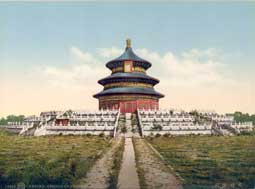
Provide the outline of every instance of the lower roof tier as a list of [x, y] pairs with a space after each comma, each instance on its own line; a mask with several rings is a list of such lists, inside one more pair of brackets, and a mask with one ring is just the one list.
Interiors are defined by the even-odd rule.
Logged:
[[154, 90], [154, 88], [148, 88], [130, 87], [120, 87], [116, 88], [111, 88], [101, 91], [101, 92], [94, 95], [95, 98], [100, 98], [98, 97], [105, 96], [123, 94], [130, 94], [149, 95], [154, 96], [160, 98], [164, 97], [164, 95]]
[[138, 72], [124, 73], [120, 72], [122, 73], [115, 73], [98, 81], [99, 84], [104, 85], [109, 83], [122, 82], [126, 82], [124, 81], [131, 82], [137, 82], [148, 83], [154, 85], [160, 82], [159, 81], [159, 80], [155, 78], [149, 76], [143, 73]]

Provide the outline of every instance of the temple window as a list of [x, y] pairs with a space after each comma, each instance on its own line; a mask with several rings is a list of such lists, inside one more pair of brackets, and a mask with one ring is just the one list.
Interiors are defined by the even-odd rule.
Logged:
[[124, 72], [132, 72], [133, 68], [133, 62], [131, 61], [125, 61], [124, 64]]

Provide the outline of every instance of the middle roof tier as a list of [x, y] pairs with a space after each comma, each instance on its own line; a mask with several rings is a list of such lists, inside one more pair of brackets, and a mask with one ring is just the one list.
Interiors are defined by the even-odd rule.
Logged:
[[150, 76], [147, 75], [143, 73], [137, 72], [127, 72], [129, 73], [118, 72], [99, 80], [98, 83], [104, 86], [105, 84], [119, 82], [134, 82], [145, 83], [152, 84], [153, 86], [160, 82], [159, 81], [159, 80]]

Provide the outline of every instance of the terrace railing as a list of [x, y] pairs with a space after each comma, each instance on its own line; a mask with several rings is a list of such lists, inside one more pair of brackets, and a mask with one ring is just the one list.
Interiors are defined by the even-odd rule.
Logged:
[[138, 108], [137, 112], [138, 122], [138, 126], [140, 129], [141, 136], [144, 137], [143, 125], [141, 120], [140, 111]]
[[118, 125], [120, 113], [120, 109], [119, 109], [115, 123], [114, 128], [113, 137], [117, 136], [116, 135]]

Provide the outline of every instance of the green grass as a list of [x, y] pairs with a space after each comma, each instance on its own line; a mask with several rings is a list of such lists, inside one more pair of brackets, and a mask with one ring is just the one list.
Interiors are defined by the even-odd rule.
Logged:
[[249, 136], [234, 136], [230, 137], [214, 136], [186, 136], [172, 137], [146, 138], [161, 154], [165, 159], [184, 180], [184, 188], [206, 188], [204, 187], [212, 188], [216, 186], [220, 186], [223, 188], [255, 188], [255, 135]]
[[0, 185], [13, 185], [23, 183], [26, 185], [47, 185], [51, 184], [58, 185], [71, 185], [77, 180], [86, 176], [88, 170], [99, 157], [101, 152], [110, 146], [110, 139], [101, 137], [91, 136], [56, 136], [34, 137], [24, 137], [15, 135], [11, 135], [0, 129]]

